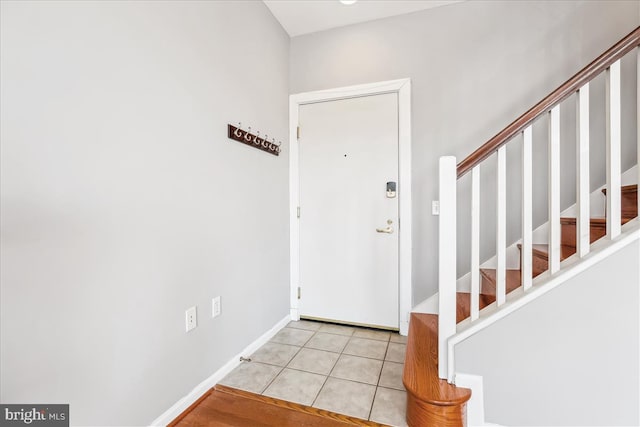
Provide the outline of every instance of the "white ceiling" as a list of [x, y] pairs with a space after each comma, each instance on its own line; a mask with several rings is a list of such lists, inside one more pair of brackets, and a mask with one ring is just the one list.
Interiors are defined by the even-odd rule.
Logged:
[[367, 21], [443, 6], [459, 2], [464, 0], [360, 0], [351, 5], [344, 5], [337, 0], [263, 0], [272, 13], [291, 37]]

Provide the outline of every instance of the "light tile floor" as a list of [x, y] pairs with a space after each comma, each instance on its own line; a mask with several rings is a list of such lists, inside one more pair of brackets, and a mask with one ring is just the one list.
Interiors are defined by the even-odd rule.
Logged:
[[221, 384], [280, 399], [394, 426], [405, 427], [406, 393], [402, 383], [402, 374], [407, 338], [391, 332], [302, 320], [291, 322], [251, 356], [251, 362], [244, 362], [222, 380]]

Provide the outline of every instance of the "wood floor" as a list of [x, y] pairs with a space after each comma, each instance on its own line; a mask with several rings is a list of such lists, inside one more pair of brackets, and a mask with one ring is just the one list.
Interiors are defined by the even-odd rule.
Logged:
[[360, 426], [376, 426], [383, 427], [384, 425], [298, 404], [268, 397], [220, 385], [216, 385], [168, 426], [173, 427], [217, 426], [250, 427], [337, 427]]

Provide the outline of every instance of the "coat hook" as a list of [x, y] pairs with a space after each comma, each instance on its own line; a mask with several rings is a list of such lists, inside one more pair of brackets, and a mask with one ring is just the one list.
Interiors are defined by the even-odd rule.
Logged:
[[242, 128], [242, 123], [238, 121], [237, 126], [235, 126], [228, 122], [228, 131], [227, 135], [229, 139], [232, 139], [254, 147], [273, 155], [278, 156], [281, 150], [280, 149], [281, 141], [276, 142], [276, 138], [274, 137], [269, 138], [268, 134], [261, 135], [261, 132], [256, 130], [252, 133], [250, 125], [246, 130]]
[[241, 122], [238, 122], [238, 126], [237, 127], [234, 131], [234, 135], [239, 138], [243, 137], [242, 136], [241, 126]]

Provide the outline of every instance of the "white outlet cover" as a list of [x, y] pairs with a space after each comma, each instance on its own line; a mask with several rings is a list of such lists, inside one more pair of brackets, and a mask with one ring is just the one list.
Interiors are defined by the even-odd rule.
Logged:
[[196, 328], [197, 326], [197, 307], [195, 306], [186, 310], [185, 314], [186, 316], [186, 332], [188, 332]]
[[221, 300], [220, 296], [219, 296], [212, 299], [212, 317], [216, 317], [220, 315], [221, 311]]

